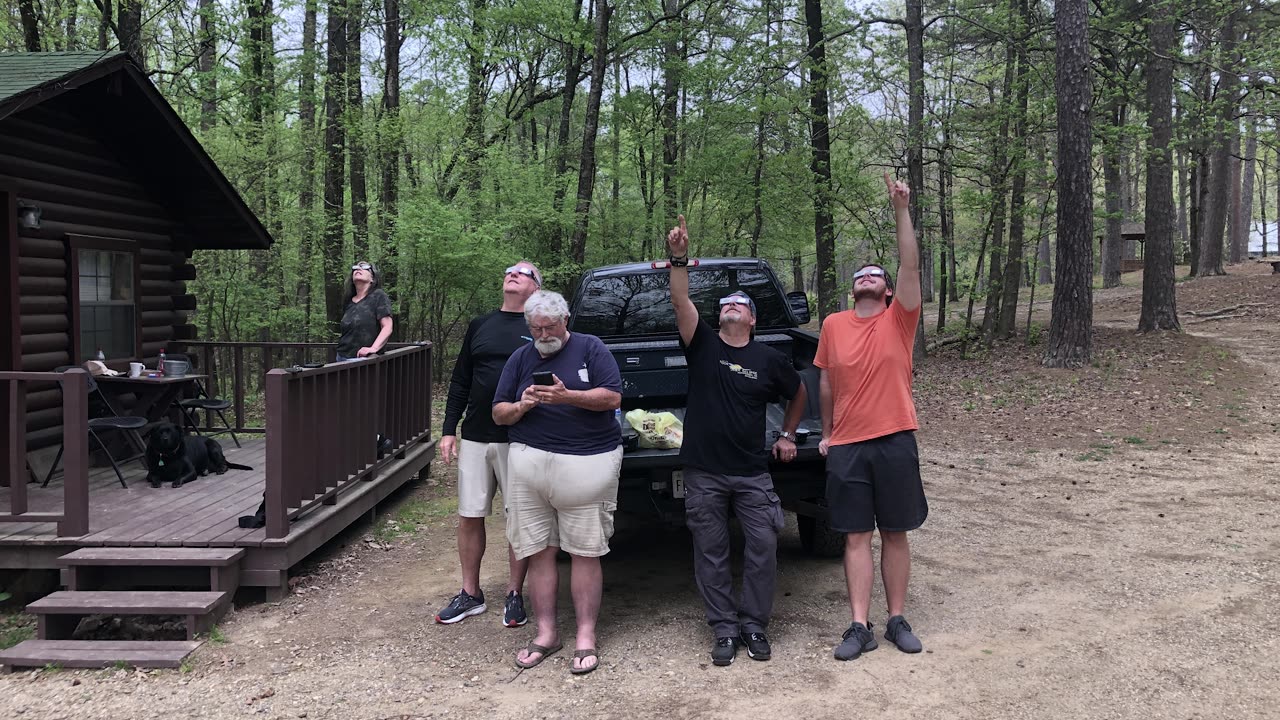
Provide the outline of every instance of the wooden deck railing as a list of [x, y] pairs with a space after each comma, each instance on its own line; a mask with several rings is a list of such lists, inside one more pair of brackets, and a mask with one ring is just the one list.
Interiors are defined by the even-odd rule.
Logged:
[[[320, 504], [335, 504], [339, 494], [356, 483], [374, 479], [380, 468], [396, 459], [411, 445], [429, 437], [431, 406], [431, 345], [426, 343], [397, 348], [372, 359], [335, 364], [313, 369], [273, 369], [266, 373], [266, 537], [281, 538], [288, 534], [290, 521]], [[377, 456], [377, 435], [390, 438], [394, 449], [380, 460]]]
[[[0, 372], [0, 406], [4, 407], [0, 420], [0, 471], [9, 490], [9, 506], [7, 511], [0, 509], [0, 522], [56, 522], [58, 537], [86, 535], [89, 527], [88, 480], [88, 374], [80, 368], [62, 373]], [[60, 384], [63, 398], [62, 428], [64, 448], [61, 464], [64, 472], [62, 512], [28, 513], [26, 454], [26, 393], [28, 384]]]
[[[192, 340], [184, 342], [186, 352], [196, 365], [191, 372], [209, 375], [205, 385], [210, 396], [229, 399], [233, 404], [228, 417], [236, 433], [265, 433], [266, 419], [264, 404], [267, 373], [273, 368], [305, 365], [309, 363], [334, 362], [337, 343], [267, 342], [237, 342]], [[205, 426], [221, 429], [215, 418], [206, 413]], [[412, 346], [412, 343], [388, 343], [387, 350]]]

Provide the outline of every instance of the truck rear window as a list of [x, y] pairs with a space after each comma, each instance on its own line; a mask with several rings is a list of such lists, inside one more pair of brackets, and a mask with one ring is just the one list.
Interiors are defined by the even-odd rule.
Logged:
[[[679, 332], [670, 300], [668, 270], [647, 273], [597, 277], [593, 278], [580, 289], [581, 296], [576, 300], [576, 309], [570, 323], [572, 330], [605, 337], [669, 334]], [[713, 327], [718, 327], [719, 299], [734, 290], [743, 290], [751, 296], [757, 307], [757, 329], [772, 327], [790, 327], [792, 323], [783, 298], [779, 296], [776, 282], [764, 271], [753, 268], [720, 268], [690, 268], [690, 295], [701, 316]]]

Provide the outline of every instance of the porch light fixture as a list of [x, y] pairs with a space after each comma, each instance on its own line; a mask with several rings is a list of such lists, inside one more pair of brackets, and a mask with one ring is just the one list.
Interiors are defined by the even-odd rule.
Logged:
[[41, 226], [42, 211], [40, 207], [34, 205], [23, 203], [19, 203], [17, 209], [17, 217], [20, 227], [28, 229], [39, 229]]

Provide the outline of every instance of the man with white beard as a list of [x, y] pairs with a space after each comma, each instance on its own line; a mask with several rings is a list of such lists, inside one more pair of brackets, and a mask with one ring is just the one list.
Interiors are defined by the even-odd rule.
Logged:
[[571, 556], [571, 592], [577, 623], [576, 648], [570, 672], [584, 675], [599, 666], [595, 626], [600, 606], [603, 581], [599, 558], [609, 552], [622, 454], [621, 433], [613, 412], [620, 407], [622, 386], [618, 365], [601, 340], [595, 336], [567, 331], [568, 305], [560, 294], [541, 290], [526, 300], [524, 314], [534, 342], [514, 352], [502, 372], [491, 410], [495, 424], [509, 427], [508, 482], [508, 539], [517, 560], [529, 558], [528, 587], [536, 625], [535, 638], [516, 655], [515, 664], [522, 668], [532, 668], [563, 647], [556, 624], [557, 571], [556, 554], [561, 548]]

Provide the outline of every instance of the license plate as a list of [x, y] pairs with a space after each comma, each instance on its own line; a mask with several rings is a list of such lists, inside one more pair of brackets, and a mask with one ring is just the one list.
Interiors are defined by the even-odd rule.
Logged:
[[685, 496], [685, 488], [683, 476], [683, 473], [680, 469], [672, 472], [671, 480], [672, 492], [673, 498], [678, 498], [683, 499]]

